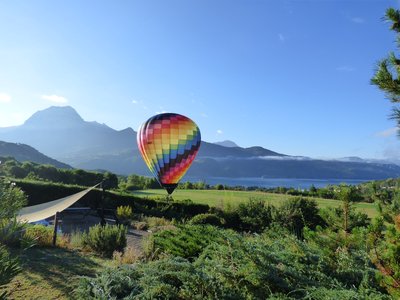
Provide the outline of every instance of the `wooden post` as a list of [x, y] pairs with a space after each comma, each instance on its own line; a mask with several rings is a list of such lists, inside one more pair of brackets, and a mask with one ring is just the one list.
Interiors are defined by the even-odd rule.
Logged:
[[56, 244], [57, 235], [58, 223], [58, 213], [60, 212], [56, 212], [55, 216], [54, 217], [54, 226], [53, 239], [53, 243], [52, 243], [55, 248]]
[[106, 225], [105, 214], [104, 206], [105, 198], [105, 181], [103, 180], [101, 184], [102, 193], [101, 196], [101, 226], [105, 226]]

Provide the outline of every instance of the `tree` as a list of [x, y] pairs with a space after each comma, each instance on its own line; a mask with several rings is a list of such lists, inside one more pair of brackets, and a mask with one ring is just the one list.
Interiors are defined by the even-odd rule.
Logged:
[[[396, 104], [400, 102], [400, 60], [392, 51], [387, 57], [378, 62], [377, 70], [376, 70], [375, 74], [371, 80], [372, 84], [377, 86], [384, 92], [386, 96], [391, 102]], [[393, 8], [389, 8], [386, 12], [384, 19], [392, 24], [390, 29], [396, 33], [397, 37], [397, 43], [400, 48], [400, 11]], [[397, 120], [397, 127], [400, 127], [400, 107], [394, 106], [392, 111], [391, 118]], [[400, 134], [400, 130], [398, 133]]]

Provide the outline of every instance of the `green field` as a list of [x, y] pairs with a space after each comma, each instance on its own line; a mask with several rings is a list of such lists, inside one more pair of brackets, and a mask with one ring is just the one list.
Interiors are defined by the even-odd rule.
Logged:
[[[222, 208], [225, 208], [229, 206], [233, 207], [250, 199], [264, 200], [270, 204], [278, 205], [287, 199], [294, 197], [289, 195], [251, 191], [212, 190], [188, 190], [176, 189], [173, 194], [173, 200], [182, 200], [189, 199], [196, 203], [206, 204], [210, 206], [214, 206]], [[134, 196], [153, 198], [162, 196], [166, 196], [166, 191], [159, 189], [152, 189], [150, 190], [142, 190], [133, 192]], [[354, 206], [360, 211], [365, 212], [371, 218], [377, 216], [377, 210], [375, 204], [371, 203], [356, 203]], [[311, 198], [317, 201], [320, 208], [340, 206], [341, 202], [336, 200], [317, 198]]]

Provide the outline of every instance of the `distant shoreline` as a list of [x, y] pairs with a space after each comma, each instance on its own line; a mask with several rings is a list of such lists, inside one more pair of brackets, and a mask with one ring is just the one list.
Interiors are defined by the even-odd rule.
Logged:
[[184, 177], [181, 182], [189, 181], [192, 182], [196, 182], [203, 181], [210, 185], [221, 184], [231, 186], [256, 187], [271, 188], [280, 187], [295, 188], [304, 189], [308, 189], [312, 186], [319, 188], [325, 187], [328, 185], [338, 185], [342, 183], [350, 185], [356, 185], [361, 183], [370, 181], [376, 179], [317, 179], [295, 178], [272, 178], [250, 177], [237, 178], [221, 177], [209, 177], [205, 178], [193, 177]]

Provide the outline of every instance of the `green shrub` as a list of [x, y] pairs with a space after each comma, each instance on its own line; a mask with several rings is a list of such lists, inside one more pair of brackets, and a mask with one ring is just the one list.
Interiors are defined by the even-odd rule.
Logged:
[[216, 226], [220, 226], [224, 223], [221, 219], [221, 218], [214, 214], [201, 214], [194, 216], [189, 223], [193, 225], [203, 225], [207, 224]]
[[150, 237], [151, 241], [147, 243], [153, 246], [147, 248], [146, 257], [157, 257], [158, 254], [165, 253], [190, 259], [193, 259], [199, 256], [202, 251], [211, 243], [220, 241], [222, 238], [221, 230], [213, 226], [191, 225], [182, 225], [173, 230], [166, 230], [157, 232]]
[[0, 243], [9, 247], [16, 247], [27, 246], [31, 240], [24, 238], [24, 232], [27, 225], [24, 223], [20, 223], [14, 218], [12, 219], [6, 219], [0, 220]]
[[83, 246], [88, 248], [100, 255], [106, 257], [111, 258], [114, 251], [118, 251], [122, 252], [126, 245], [126, 238], [127, 228], [122, 225], [112, 225], [106, 224], [105, 226], [97, 225], [89, 228], [89, 232], [82, 234], [82, 242]]
[[129, 224], [129, 222], [132, 218], [133, 216], [132, 207], [130, 206], [118, 206], [116, 210], [116, 212], [118, 220], [125, 224]]
[[[199, 258], [190, 261], [181, 257], [170, 256], [156, 261], [142, 262], [132, 267], [122, 267], [105, 271], [94, 278], [83, 278], [77, 292], [78, 298], [83, 299], [316, 299], [357, 299], [391, 299], [388, 295], [380, 292], [375, 276], [375, 271], [366, 262], [349, 253], [347, 275], [358, 279], [348, 283], [345, 277], [337, 277], [324, 252], [300, 240], [286, 231], [274, 227], [262, 235], [250, 236], [243, 236], [232, 231], [220, 230], [221, 239], [213, 241], [204, 250]], [[363, 276], [352, 276], [351, 271]]]
[[173, 222], [165, 218], [161, 217], [143, 217], [141, 220], [147, 223], [149, 229], [154, 229], [155, 227], [166, 226], [171, 225]]
[[246, 231], [255, 232], [259, 233], [265, 230], [271, 224], [275, 207], [267, 205], [262, 200], [250, 199], [249, 202], [239, 204], [237, 209], [237, 213], [239, 218], [239, 226], [241, 230]]
[[[27, 239], [34, 241], [35, 245], [39, 246], [40, 247], [48, 247], [52, 246], [53, 240], [54, 227], [52, 226], [36, 225], [30, 225], [28, 226], [27, 226], [25, 231], [24, 236]], [[58, 239], [60, 238], [59, 236]]]
[[214, 299], [197, 291], [206, 288], [200, 275], [192, 264], [183, 258], [170, 258], [143, 264], [139, 264], [134, 267], [127, 266], [123, 266], [116, 269], [107, 269], [95, 278], [83, 277], [76, 292], [77, 299], [93, 300], [98, 299]]
[[15, 186], [15, 183], [10, 182], [0, 178], [0, 220], [8, 220], [14, 218], [22, 207], [26, 205], [27, 199], [25, 194], [21, 190], [21, 189]]
[[[22, 270], [19, 266], [18, 260], [16, 258], [12, 258], [7, 250], [4, 246], [0, 245], [0, 288], [4, 285], [8, 284], [12, 279], [15, 276]], [[4, 300], [8, 298], [5, 292], [0, 292], [0, 300]]]
[[274, 222], [296, 234], [298, 237], [302, 237], [302, 232], [304, 227], [315, 229], [319, 225], [325, 225], [324, 220], [320, 217], [319, 212], [318, 205], [315, 200], [307, 199], [301, 197], [297, 197], [292, 199], [286, 200], [276, 211], [274, 218]]

